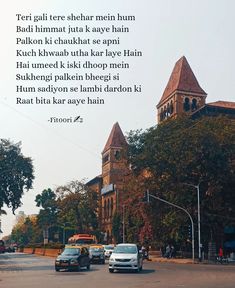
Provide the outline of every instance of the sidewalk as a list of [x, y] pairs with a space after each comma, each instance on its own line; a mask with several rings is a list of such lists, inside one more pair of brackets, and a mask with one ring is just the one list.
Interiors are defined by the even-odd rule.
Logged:
[[[191, 259], [185, 258], [187, 259], [177, 258], [169, 258], [157, 257], [151, 256], [149, 257], [150, 261], [157, 262], [162, 262], [160, 263], [165, 262], [169, 263], [184, 264], [193, 264], [193, 260]], [[196, 261], [195, 263], [197, 263]]]
[[149, 259], [153, 262], [166, 263], [184, 264], [203, 264], [220, 265], [230, 265], [234, 266], [235, 264], [235, 260], [230, 260], [228, 264], [223, 264], [212, 262], [208, 262], [208, 260], [204, 260], [203, 262], [198, 262], [198, 258], [197, 260], [196, 258], [194, 262], [192, 259], [188, 258], [182, 259], [184, 258], [171, 258], [155, 257], [150, 255]]

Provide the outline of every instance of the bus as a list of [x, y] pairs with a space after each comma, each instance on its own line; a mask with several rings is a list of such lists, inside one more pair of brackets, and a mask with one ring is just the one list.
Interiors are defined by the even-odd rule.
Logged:
[[0, 240], [0, 253], [4, 253], [5, 251], [5, 245], [3, 240]]
[[86, 234], [76, 234], [74, 235], [68, 239], [68, 244], [89, 244], [87, 245], [96, 244], [97, 242], [96, 237], [94, 235]]

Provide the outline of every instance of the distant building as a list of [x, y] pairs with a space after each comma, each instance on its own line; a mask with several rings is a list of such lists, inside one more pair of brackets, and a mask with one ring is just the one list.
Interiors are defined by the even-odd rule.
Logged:
[[127, 143], [122, 131], [118, 123], [115, 123], [111, 131], [102, 153], [102, 174], [89, 181], [87, 185], [92, 188], [100, 194], [99, 196], [100, 200], [99, 211], [100, 227], [104, 234], [104, 238], [107, 243], [113, 242], [112, 231], [112, 222], [113, 216], [116, 210], [120, 210], [122, 205], [123, 197], [123, 189], [125, 177], [128, 173], [129, 169], [128, 168], [126, 155]]
[[122, 131], [118, 123], [115, 123], [112, 129], [108, 139], [102, 153], [102, 170], [103, 186], [101, 190], [102, 216], [101, 226], [107, 238], [107, 242], [112, 242], [112, 222], [113, 216], [116, 210], [119, 211], [122, 204], [123, 194], [123, 189], [125, 181], [125, 177], [128, 173], [129, 170], [127, 164], [126, 149], [127, 151], [127, 143]]
[[19, 211], [17, 215], [16, 216], [16, 222], [17, 222], [21, 219], [23, 219], [27, 217], [27, 215], [23, 212], [25, 211]]
[[[102, 153], [102, 174], [94, 178], [87, 183], [88, 186], [98, 193], [99, 203], [98, 215], [100, 228], [104, 235], [104, 241], [110, 243], [114, 241], [112, 234], [112, 222], [115, 211], [117, 211], [121, 214], [124, 196], [124, 185], [131, 171], [128, 166], [127, 161], [126, 152], [128, 145], [119, 124], [115, 123], [111, 131]], [[194, 119], [205, 115], [210, 116], [226, 115], [235, 120], [235, 102], [218, 101], [206, 104], [207, 93], [200, 86], [186, 58], [183, 55], [176, 63], [172, 72], [169, 80], [161, 98], [157, 106], [157, 122], [160, 123], [169, 118], [174, 118], [185, 113]]]
[[197, 80], [185, 56], [182, 56], [176, 63], [172, 72], [169, 80], [161, 98], [157, 106], [157, 122], [160, 123], [168, 118], [174, 118], [181, 114], [185, 114], [192, 115], [192, 118], [196, 118], [200, 117], [204, 115], [211, 116], [226, 115], [230, 117], [235, 118], [235, 102], [218, 101], [216, 102], [206, 104], [207, 93], [202, 89]]

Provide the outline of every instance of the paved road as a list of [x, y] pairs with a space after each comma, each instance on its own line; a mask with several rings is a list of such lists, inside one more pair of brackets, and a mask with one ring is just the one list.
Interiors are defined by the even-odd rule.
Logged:
[[144, 266], [144, 270], [139, 274], [133, 273], [120, 272], [112, 274], [108, 272], [108, 265], [92, 265], [90, 272], [85, 269], [79, 272], [54, 272], [54, 260], [53, 258], [30, 255], [19, 253], [9, 254], [0, 254], [0, 288], [7, 288], [66, 288], [64, 287], [73, 288], [77, 287], [92, 288], [158, 288], [185, 287], [190, 288], [235, 288], [235, 266], [225, 265], [181, 264], [146, 262]]

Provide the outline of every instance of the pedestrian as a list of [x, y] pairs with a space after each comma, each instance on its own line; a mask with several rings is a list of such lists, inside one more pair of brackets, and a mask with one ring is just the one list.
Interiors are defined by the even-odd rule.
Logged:
[[170, 253], [171, 249], [169, 243], [166, 247], [165, 256], [166, 258], [170, 258]]
[[171, 245], [170, 250], [170, 258], [174, 258], [175, 256], [175, 249], [173, 245]]
[[223, 250], [221, 246], [219, 249], [219, 251], [218, 256], [222, 258], [223, 256]]

